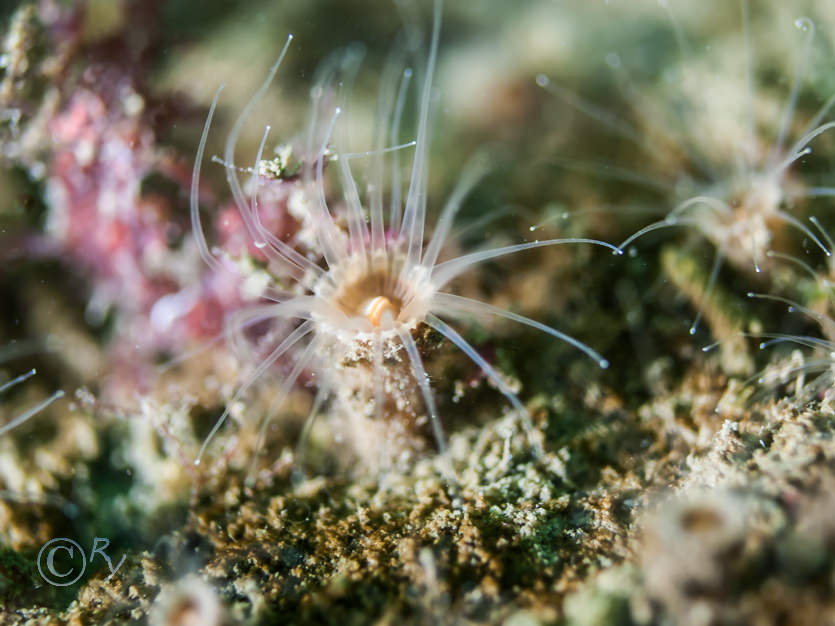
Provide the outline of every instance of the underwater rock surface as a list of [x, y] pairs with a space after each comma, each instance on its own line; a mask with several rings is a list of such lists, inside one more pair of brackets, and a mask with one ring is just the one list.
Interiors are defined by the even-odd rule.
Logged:
[[[663, 226], [629, 243], [622, 256], [584, 246], [538, 248], [492, 262], [457, 280], [455, 292], [553, 325], [603, 354], [611, 364], [605, 372], [578, 350], [523, 325], [476, 323], [461, 330], [530, 413], [532, 431], [486, 373], [426, 326], [415, 330], [447, 438], [447, 455], [438, 455], [428, 436], [406, 463], [387, 463], [377, 438], [342, 424], [334, 403], [316, 401], [317, 372], [305, 370], [278, 410], [274, 405], [295, 362], [281, 358], [240, 398], [236, 392], [287, 327], [228, 323], [264, 295], [267, 279], [289, 289], [248, 236], [222, 180], [222, 137], [268, 71], [288, 31], [296, 37], [274, 87], [243, 129], [238, 158], [251, 165], [266, 123], [274, 124], [268, 184], [260, 197], [265, 223], [305, 254], [316, 244], [292, 195], [302, 186], [289, 145], [304, 133], [313, 75], [334, 48], [361, 41], [367, 55], [352, 86], [351, 130], [358, 154], [370, 149], [378, 84], [402, 25], [397, 9], [372, 2], [259, 2], [243, 11], [222, 3], [160, 2], [43, 0], [5, 9], [0, 85], [0, 385], [33, 368], [36, 373], [0, 394], [0, 426], [62, 389], [66, 394], [0, 437], [0, 621], [5, 624], [538, 624], [604, 625], [835, 624], [835, 390], [833, 386], [831, 218], [835, 141], [826, 130], [792, 152], [794, 140], [832, 121], [835, 10], [826, 3], [632, 3], [628, 6], [500, 2], [444, 7], [427, 192], [432, 225], [469, 157], [492, 141], [498, 163], [462, 205], [451, 253], [561, 237], [593, 238], [617, 244], [653, 222]], [[780, 201], [744, 231], [754, 242], [715, 235], [716, 215], [748, 204], [744, 186], [707, 183], [742, 163], [754, 164], [781, 142], [780, 156], [797, 157], [780, 181]], [[205, 115], [217, 87], [225, 82], [198, 189], [206, 237], [221, 248], [225, 273], [202, 263], [189, 226], [190, 174]], [[424, 58], [433, 3], [405, 2], [405, 22], [414, 32], [417, 64]], [[713, 222], [702, 209], [670, 215], [686, 198], [713, 197]], [[202, 444], [227, 405], [230, 417], [195, 465]], [[367, 405], [374, 394], [343, 391], [342, 406]], [[403, 110], [412, 122], [395, 142], [413, 140], [414, 102]], [[73, 541], [73, 552], [48, 552], [52, 540]], [[361, 156], [351, 158], [358, 182], [368, 182]], [[262, 448], [258, 429], [276, 412]], [[326, 190], [338, 200], [342, 186], [329, 180]], [[398, 149], [407, 181], [410, 153]]]

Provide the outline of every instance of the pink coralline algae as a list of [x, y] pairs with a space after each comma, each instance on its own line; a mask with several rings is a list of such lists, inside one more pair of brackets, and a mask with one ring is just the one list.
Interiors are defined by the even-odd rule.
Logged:
[[55, 150], [48, 174], [49, 234], [86, 270], [95, 275], [94, 301], [109, 304], [116, 302], [128, 310], [147, 310], [159, 297], [171, 291], [174, 284], [165, 265], [169, 244], [165, 233], [173, 227], [166, 214], [166, 207], [160, 199], [143, 197], [140, 192], [141, 180], [150, 173], [155, 163], [153, 135], [138, 119], [143, 101], [127, 81], [119, 81], [115, 89], [119, 97], [115, 103], [106, 103], [100, 94], [90, 89], [77, 89], [64, 109], [50, 122], [49, 129], [55, 143]]
[[[168, 342], [173, 327], [153, 327], [147, 315], [160, 299], [179, 290], [184, 282], [202, 278], [184, 253], [175, 249], [174, 244], [181, 233], [169, 200], [160, 195], [141, 193], [142, 181], [153, 173], [160, 172], [181, 178], [176, 166], [155, 144], [154, 132], [143, 122], [144, 100], [127, 77], [120, 76], [116, 67], [87, 70], [88, 86], [76, 89], [65, 106], [48, 124], [54, 145], [52, 157], [47, 169], [48, 234], [60, 247], [61, 257], [80, 268], [91, 279], [92, 293], [87, 312], [92, 319], [101, 318], [110, 307], [116, 305], [120, 315], [120, 335], [148, 348], [161, 348]], [[216, 330], [217, 323], [210, 319], [204, 321], [205, 332]], [[176, 331], [199, 335], [203, 329], [199, 326]]]
[[[213, 229], [226, 254], [216, 268], [206, 268], [188, 235], [188, 215], [185, 202], [190, 184], [189, 158], [159, 143], [159, 132], [175, 117], [182, 117], [183, 108], [176, 100], [156, 101], [143, 90], [144, 54], [133, 50], [114, 55], [113, 49], [128, 46], [116, 40], [78, 48], [74, 64], [83, 59], [83, 71], [77, 79], [68, 75], [58, 82], [59, 101], [45, 123], [43, 174], [46, 184], [47, 211], [44, 237], [32, 239], [30, 247], [37, 255], [58, 258], [88, 285], [86, 317], [95, 326], [112, 316], [111, 350], [140, 372], [156, 353], [180, 353], [185, 346], [212, 338], [223, 332], [227, 315], [258, 295], [240, 274], [264, 261], [262, 253], [253, 246], [235, 208], [219, 211]], [[276, 232], [291, 233], [298, 225], [285, 211], [290, 184], [277, 179], [264, 185], [261, 214], [265, 224]], [[218, 204], [207, 189], [200, 189], [207, 203]]]
[[[121, 4], [121, 15], [105, 33], [89, 32], [88, 3], [60, 4], [50, 0], [20, 8], [3, 42], [0, 84], [0, 158], [26, 172], [32, 180], [45, 184], [43, 233], [25, 232], [0, 249], [2, 264], [25, 257], [57, 260], [74, 277], [69, 281], [91, 329], [106, 330], [110, 364], [109, 380], [99, 380], [102, 391], [143, 389], [159, 356], [179, 357], [193, 347], [206, 344], [226, 331], [231, 314], [263, 296], [267, 273], [280, 282], [283, 270], [273, 267], [253, 241], [235, 205], [216, 198], [209, 185], [199, 187], [200, 203], [213, 209], [206, 223], [210, 237], [223, 251], [214, 267], [205, 266], [191, 236], [188, 204], [193, 156], [163, 141], [174, 122], [192, 123], [203, 116], [175, 95], [155, 96], [147, 89], [152, 52], [159, 43], [160, 5], [157, 1]], [[287, 208], [298, 182], [291, 171], [266, 171], [259, 181], [259, 217], [265, 227], [294, 246], [301, 226]], [[257, 339], [261, 328], [247, 328], [247, 339]], [[210, 165], [221, 173], [222, 165]]]
[[[47, 170], [48, 221], [47, 233], [61, 259], [80, 269], [90, 285], [91, 292], [86, 317], [95, 323], [113, 310], [116, 323], [112, 347], [137, 375], [156, 352], [180, 353], [189, 344], [204, 342], [223, 334], [229, 314], [260, 296], [258, 268], [268, 265], [262, 251], [253, 244], [234, 204], [221, 208], [212, 226], [224, 254], [218, 265], [210, 269], [203, 264], [184, 226], [185, 212], [176, 206], [191, 181], [182, 160], [158, 146], [154, 130], [146, 120], [146, 102], [129, 77], [121, 75], [117, 67], [87, 69], [84, 87], [77, 88], [61, 111], [49, 122], [54, 148]], [[265, 227], [292, 239], [300, 225], [286, 209], [298, 181], [291, 178], [261, 180], [259, 214]], [[163, 177], [174, 185], [176, 197], [142, 189], [149, 176]], [[207, 203], [214, 201], [207, 189], [203, 190]]]

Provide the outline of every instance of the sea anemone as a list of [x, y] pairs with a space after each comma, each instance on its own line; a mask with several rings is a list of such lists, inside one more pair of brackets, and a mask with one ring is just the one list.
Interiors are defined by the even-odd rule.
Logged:
[[[597, 164], [600, 175], [643, 186], [661, 196], [668, 210], [664, 218], [638, 230], [619, 245], [622, 250], [652, 231], [680, 226], [692, 226], [715, 247], [715, 257], [690, 334], [694, 334], [725, 258], [738, 270], [761, 272], [784, 224], [796, 229], [828, 255], [832, 253], [816, 234], [787, 210], [799, 199], [835, 194], [833, 188], [812, 186], [792, 175], [792, 167], [812, 152], [810, 142], [835, 127], [834, 121], [825, 121], [835, 103], [835, 96], [830, 97], [791, 140], [802, 83], [809, 67], [815, 31], [813, 20], [805, 16], [794, 21], [804, 37], [786, 98], [775, 119], [762, 119], [762, 99], [757, 97], [752, 59], [749, 6], [745, 0], [740, 1], [742, 37], [728, 48], [710, 43], [705, 56], [697, 56], [685, 37], [683, 29], [668, 2], [659, 2], [669, 17], [682, 60], [673, 79], [657, 81], [662, 85], [670, 83], [675, 91], [654, 99], [628, 77], [619, 54], [608, 54], [607, 63], [622, 75], [631, 110], [639, 121], [637, 126], [561, 87], [543, 74], [537, 77], [537, 83], [598, 124], [609, 133], [630, 143], [636, 161], [648, 163], [647, 171]], [[726, 67], [733, 64], [725, 59], [717, 63], [715, 54], [744, 59], [741, 76]], [[767, 121], [772, 133], [767, 140], [759, 136], [758, 127]], [[589, 164], [567, 163], [568, 167], [589, 169]]]
[[224, 623], [224, 612], [217, 591], [195, 574], [190, 574], [174, 582], [164, 584], [149, 613], [149, 623], [155, 626], [217, 626]]
[[[275, 404], [279, 406], [304, 371], [312, 371], [320, 390], [313, 414], [327, 395], [336, 399], [346, 435], [373, 467], [405, 462], [420, 445], [416, 433], [428, 422], [440, 453], [446, 449], [444, 433], [422, 355], [424, 340], [431, 328], [463, 351], [518, 411], [530, 436], [533, 430], [528, 411], [501, 374], [442, 317], [458, 320], [475, 316], [500, 317], [531, 326], [577, 347], [605, 368], [609, 364], [594, 349], [556, 329], [513, 312], [443, 290], [451, 281], [480, 263], [532, 248], [579, 243], [598, 245], [620, 252], [615, 246], [595, 239], [569, 238], [534, 241], [469, 253], [449, 260], [438, 261], [462, 201], [488, 168], [484, 158], [472, 159], [440, 213], [431, 238], [425, 239], [432, 89], [440, 33], [442, 2], [435, 0], [429, 55], [420, 77], [416, 140], [403, 145], [396, 144], [412, 69], [402, 66], [382, 78], [374, 150], [363, 155], [371, 160], [368, 190], [363, 201], [349, 163], [354, 156], [345, 150], [345, 95], [359, 60], [354, 48], [324, 66], [312, 90], [312, 114], [299, 171], [292, 176], [275, 176], [275, 162], [262, 159], [268, 128], [258, 151], [246, 195], [235, 162], [235, 150], [242, 127], [271, 82], [290, 44], [291, 36], [263, 84], [243, 110], [227, 138], [223, 163], [234, 200], [254, 245], [266, 257], [269, 272], [284, 279], [286, 288], [276, 278], [262, 293], [269, 302], [235, 316], [230, 333], [265, 320], [281, 323], [282, 337], [235, 394], [235, 401], [282, 357], [296, 350], [295, 365], [283, 381]], [[295, 185], [289, 204], [308, 235], [307, 255], [289, 243], [262, 225], [258, 196], [260, 186]], [[205, 262], [217, 268], [224, 262], [209, 250], [200, 224], [198, 196], [201, 161], [219, 91], [212, 104], [196, 156], [191, 199], [194, 236]], [[325, 165], [337, 167], [342, 187], [342, 203], [328, 204], [324, 177]], [[402, 199], [399, 152], [410, 147], [415, 148], [407, 194]], [[196, 463], [229, 413], [228, 407], [205, 440]], [[389, 210], [384, 212], [384, 174], [391, 172]], [[268, 422], [263, 420], [258, 447], [262, 446]]]

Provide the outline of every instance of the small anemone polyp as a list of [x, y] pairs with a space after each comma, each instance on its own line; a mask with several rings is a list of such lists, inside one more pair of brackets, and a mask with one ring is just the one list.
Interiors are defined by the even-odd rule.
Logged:
[[[541, 73], [536, 79], [537, 84], [589, 119], [599, 124], [604, 133], [625, 139], [643, 156], [635, 162], [650, 164], [648, 172], [607, 164], [565, 162], [563, 166], [640, 186], [660, 197], [665, 216], [632, 234], [617, 246], [623, 250], [653, 231], [683, 226], [690, 227], [714, 247], [714, 261], [689, 332], [695, 334], [722, 266], [726, 259], [737, 271], [769, 274], [772, 258], [785, 252], [790, 227], [814, 244], [829, 258], [833, 251], [792, 211], [807, 199], [835, 196], [835, 188], [811, 186], [796, 170], [813, 151], [812, 144], [835, 127], [832, 117], [835, 94], [827, 99], [796, 135], [798, 99], [811, 62], [815, 32], [814, 22], [805, 16], [793, 21], [803, 37], [785, 102], [776, 107], [777, 116], [764, 116], [758, 101], [769, 98], [757, 94], [749, 0], [739, 0], [742, 35], [728, 47], [723, 45], [690, 45], [670, 2], [657, 3], [668, 16], [680, 55], [677, 71], [650, 88], [634, 83], [617, 53], [607, 63], [621, 77], [632, 122], [560, 86]], [[745, 62], [735, 72], [723, 56], [730, 51]]]
[[779, 223], [791, 216], [780, 214], [780, 208], [784, 200], [783, 193], [778, 181], [772, 177], [756, 177], [751, 181], [739, 186], [739, 191], [726, 194], [731, 200], [726, 203], [718, 200], [711, 203], [712, 210], [706, 211], [700, 217], [699, 227], [708, 239], [716, 244], [736, 267], [747, 268], [753, 263], [754, 270], [758, 271], [772, 243], [773, 235]]
[[[358, 332], [372, 332], [389, 333], [400, 327], [411, 329], [415, 328], [419, 319], [425, 317], [427, 300], [431, 298], [433, 289], [428, 281], [401, 276], [405, 259], [394, 250], [370, 259], [349, 258], [343, 263], [331, 269], [327, 278], [320, 279], [313, 289], [314, 293], [332, 306], [336, 315], [342, 314], [349, 319], [332, 322], [338, 327], [340, 322], [348, 321]], [[325, 315], [315, 314], [314, 319], [318, 318], [324, 323], [328, 323]]]
[[[288, 243], [262, 226], [257, 197], [267, 168], [261, 157], [268, 133], [263, 137], [245, 196], [234, 159], [238, 135], [252, 108], [266, 91], [288, 47], [288, 42], [263, 85], [244, 109], [227, 139], [223, 165], [240, 215], [257, 248], [294, 283], [290, 288], [273, 285], [263, 293], [268, 302], [234, 316], [229, 333], [262, 321], [279, 321], [287, 331], [237, 392], [230, 406], [263, 374], [286, 354], [295, 356], [295, 366], [281, 384], [275, 404], [280, 406], [303, 371], [311, 371], [319, 389], [308, 425], [327, 397], [335, 399], [331, 412], [337, 436], [350, 441], [364, 464], [374, 469], [406, 463], [426, 445], [422, 435], [428, 425], [441, 453], [446, 449], [445, 438], [423, 360], [426, 329], [431, 328], [466, 354], [510, 403], [521, 419], [535, 454], [539, 447], [528, 411], [502, 376], [443, 317], [459, 320], [478, 316], [506, 318], [535, 328], [579, 348], [605, 368], [609, 363], [591, 348], [560, 331], [513, 312], [440, 290], [477, 264], [523, 250], [562, 244], [583, 243], [604, 246], [619, 254], [619, 248], [601, 241], [581, 238], [548, 239], [483, 250], [438, 262], [461, 203], [487, 169], [483, 158], [473, 158], [441, 211], [432, 236], [425, 242], [427, 201], [430, 100], [440, 29], [441, 1], [435, 0], [431, 46], [418, 92], [416, 140], [397, 146], [401, 116], [412, 70], [401, 66], [397, 73], [384, 74], [381, 82], [374, 150], [360, 155], [371, 159], [364, 203], [349, 163], [354, 155], [345, 150], [344, 103], [340, 99], [359, 62], [350, 49], [334, 63], [326, 64], [311, 92], [313, 108], [299, 173], [291, 181], [273, 177], [269, 184], [291, 184], [300, 196], [296, 206], [308, 244], [300, 252], [298, 240]], [[197, 246], [208, 265], [222, 271], [225, 264], [209, 250], [200, 224], [198, 194], [202, 154], [217, 98], [216, 94], [198, 149], [191, 192], [191, 214]], [[324, 175], [325, 162], [337, 169], [342, 187], [342, 202], [328, 204]], [[400, 150], [414, 147], [408, 193], [401, 195]], [[202, 446], [197, 462], [229, 412], [227, 408]], [[384, 217], [384, 171], [391, 177]], [[262, 446], [268, 420], [263, 420], [258, 447]]]

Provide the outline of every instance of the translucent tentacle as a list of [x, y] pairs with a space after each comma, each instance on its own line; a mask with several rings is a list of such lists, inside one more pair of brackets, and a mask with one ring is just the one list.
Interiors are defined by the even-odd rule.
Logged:
[[718, 275], [724, 256], [720, 248], [717, 248], [715, 255], [714, 261], [705, 290], [696, 317], [689, 330], [690, 335], [694, 335], [701, 320], [706, 306], [715, 286]]
[[[254, 227], [259, 236], [253, 240], [255, 247], [266, 252], [268, 258], [284, 260], [288, 259], [302, 271], [309, 271], [318, 276], [326, 275], [324, 271], [317, 265], [298, 253], [266, 229], [261, 222], [258, 207], [258, 194], [260, 179], [260, 165], [264, 147], [271, 127], [267, 125], [257, 152], [252, 174], [251, 184], [252, 192], [250, 211]], [[297, 280], [303, 276], [297, 273]]]
[[324, 160], [328, 142], [332, 133], [337, 119], [341, 113], [341, 109], [337, 107], [334, 112], [324, 140], [317, 154], [314, 183], [315, 187], [315, 199], [313, 203], [315, 214], [314, 223], [318, 240], [322, 247], [324, 257], [329, 267], [333, 267], [337, 265], [348, 256], [348, 252], [345, 248], [327, 205], [324, 187]]
[[825, 123], [810, 131], [797, 140], [789, 152], [789, 164], [794, 161], [812, 151], [809, 149], [802, 149], [814, 139], [833, 128], [835, 128], [835, 121]]
[[205, 439], [194, 462], [195, 465], [199, 465], [203, 455], [211, 440], [225, 421], [232, 407], [257, 379], [267, 371], [281, 356], [301, 339], [312, 331], [312, 321], [306, 321], [282, 341], [259, 365], [237, 391]]
[[443, 335], [466, 354], [485, 374], [497, 387], [519, 413], [525, 430], [534, 453], [537, 458], [541, 456], [541, 449], [537, 440], [531, 416], [527, 409], [513, 392], [509, 388], [502, 378], [490, 364], [458, 333], [444, 322], [432, 314], [427, 316], [426, 323]]
[[[389, 126], [397, 95], [398, 78], [402, 69], [403, 57], [401, 48], [397, 45], [385, 64], [380, 82], [377, 101], [376, 118], [374, 128], [374, 154], [371, 161], [371, 173], [368, 185], [369, 208], [371, 225], [371, 248], [373, 253], [378, 253], [384, 250], [385, 244], [385, 225], [383, 212], [384, 162], [384, 148], [386, 144]], [[394, 138], [392, 145], [397, 142], [399, 138]]]
[[833, 349], [833, 345], [831, 341], [820, 338], [809, 336], [792, 335], [771, 333], [772, 334], [762, 334], [761, 337], [770, 337], [769, 341], [761, 342], [758, 348], [763, 349], [781, 343], [794, 343], [811, 348], [824, 348], [831, 351]]
[[447, 445], [446, 440], [437, 410], [433, 394], [429, 384], [428, 376], [424, 368], [416, 343], [407, 330], [398, 327], [397, 332], [401, 342], [405, 349], [410, 360], [414, 378], [420, 388], [429, 417], [440, 455], [447, 455]]
[[295, 465], [299, 476], [294, 476], [294, 480], [298, 480], [304, 476], [304, 468], [306, 460], [308, 444], [311, 432], [322, 406], [330, 392], [329, 388], [325, 385], [320, 383], [307, 417], [305, 421], [296, 446]]
[[589, 346], [558, 330], [527, 317], [496, 307], [484, 302], [448, 293], [440, 292], [433, 297], [433, 306], [436, 302], [438, 310], [445, 310], [451, 315], [459, 316], [463, 314], [468, 315], [492, 315], [512, 320], [530, 326], [555, 337], [577, 348], [596, 361], [601, 368], [608, 368], [609, 362]]
[[711, 196], [699, 195], [688, 199], [680, 203], [670, 212], [669, 216], [678, 217], [688, 209], [694, 206], [700, 205], [704, 205], [714, 210], [719, 214], [724, 216], [728, 216], [732, 215], [733, 211], [725, 201]]
[[798, 195], [805, 197], [811, 198], [822, 197], [831, 197], [835, 196], [835, 187], [810, 187], [801, 191]]
[[264, 418], [260, 428], [256, 446], [253, 452], [252, 459], [248, 473], [248, 480], [250, 483], [254, 475], [259, 452], [264, 447], [268, 427], [277, 411], [283, 404], [302, 371], [309, 367], [315, 356], [318, 348], [319, 342], [318, 338], [312, 341], [305, 349], [288, 376], [283, 380], [278, 394], [272, 403], [267, 415]]
[[822, 226], [816, 216], [811, 216], [809, 220], [818, 230], [821, 234], [825, 241], [830, 252], [835, 251], [835, 242], [826, 230]]
[[434, 0], [433, 23], [429, 55], [419, 106], [419, 118], [416, 148], [409, 189], [407, 195], [401, 234], [408, 241], [406, 265], [409, 269], [420, 263], [423, 246], [423, 230], [425, 221], [429, 140], [429, 117], [432, 85], [433, 81], [440, 34], [442, 0]]
[[351, 254], [358, 254], [362, 259], [367, 260], [367, 249], [366, 242], [368, 238], [368, 231], [357, 187], [350, 169], [347, 159], [339, 159], [339, 166], [347, 209], [347, 216], [349, 231], [349, 237]]
[[[770, 153], [769, 161], [775, 162], [782, 150], [789, 127], [794, 114], [801, 83], [806, 73], [811, 54], [811, 48], [815, 30], [813, 22], [807, 16], [797, 20], [795, 24], [808, 34], [802, 53], [797, 63], [791, 89], [778, 126], [778, 134]], [[795, 152], [794, 148], [791, 152]]]
[[797, 152], [791, 152], [784, 160], [779, 163], [775, 169], [775, 174], [778, 178], [782, 178], [793, 164], [805, 156], [811, 154], [812, 150], [809, 146], [801, 149]]
[[[349, 125], [344, 121], [340, 125], [337, 133], [337, 160], [345, 204], [349, 233], [349, 244], [350, 254], [359, 255], [362, 260], [367, 262], [367, 251], [366, 242], [369, 238], [368, 228], [365, 219], [365, 215], [354, 178], [350, 168], [349, 159], [339, 158], [339, 154], [344, 153], [349, 143]], [[353, 86], [364, 50], [357, 46], [351, 46], [346, 52], [341, 64], [340, 73], [340, 107], [344, 113], [346, 120], [350, 120], [350, 105]]]
[[658, 0], [658, 4], [663, 8], [667, 15], [673, 29], [676, 42], [679, 51], [679, 55], [684, 59], [692, 56], [692, 51], [685, 35], [679, 19], [677, 17], [673, 12], [667, 0]]
[[769, 294], [759, 294], [761, 293], [748, 292], [747, 297], [754, 299], [759, 299], [779, 302], [788, 305], [788, 311], [791, 313], [796, 312], [800, 312], [820, 322], [830, 321], [826, 316], [787, 298]]
[[683, 219], [669, 216], [664, 219], [653, 223], [639, 230], [618, 245], [616, 249], [622, 254], [624, 249], [636, 240], [644, 235], [654, 231], [666, 228], [684, 225], [699, 225], [699, 222], [693, 219]]
[[16, 377], [8, 381], [0, 386], [0, 393], [2, 393], [8, 389], [27, 380], [32, 377], [36, 375], [36, 369], [34, 368], [27, 372]]
[[[756, 144], [756, 124], [754, 104], [755, 100], [755, 94], [752, 57], [752, 45], [750, 27], [750, 13], [748, 0], [741, 0], [740, 4], [745, 52], [745, 94], [746, 100], [745, 107], [748, 113], [748, 118], [746, 126], [746, 148], [753, 149]], [[746, 177], [750, 176], [752, 168], [748, 151], [744, 149], [741, 152], [745, 167]]]
[[832, 252], [827, 247], [807, 226], [786, 212], [781, 210], [774, 211], [774, 213], [777, 217], [798, 229], [808, 237], [828, 256], [832, 256]]
[[550, 163], [567, 170], [585, 174], [589, 174], [612, 180], [635, 184], [658, 192], [665, 193], [673, 191], [675, 186], [668, 181], [631, 169], [605, 162], [591, 161], [581, 161], [574, 159], [567, 158], [563, 159], [552, 159]]
[[552, 81], [544, 73], [536, 76], [536, 83], [545, 90], [561, 99], [567, 104], [589, 118], [600, 123], [613, 134], [626, 139], [641, 148], [650, 155], [658, 159], [663, 159], [663, 154], [655, 147], [648, 142], [644, 135], [623, 120]]
[[474, 265], [498, 257], [517, 252], [545, 246], [585, 243], [602, 246], [610, 249], [617, 254], [622, 254], [622, 249], [611, 244], [599, 240], [583, 238], [565, 238], [561, 239], [554, 239], [524, 243], [471, 253], [456, 258], [439, 264], [432, 269], [432, 281], [439, 288]]
[[443, 244], [445, 243], [454, 219], [464, 199], [478, 182], [486, 173], [489, 166], [482, 154], [470, 160], [442, 211], [431, 239], [424, 254], [423, 263], [426, 267], [433, 267]]
[[44, 409], [57, 400], [64, 396], [63, 390], [57, 390], [50, 396], [41, 402], [28, 409], [4, 425], [0, 426], [0, 437], [26, 421]]
[[818, 276], [810, 265], [799, 259], [788, 254], [783, 253], [771, 250], [770, 250], [765, 254], [770, 258], [777, 258], [794, 264], [809, 274], [811, 278], [818, 279]]
[[[396, 233], [401, 229], [402, 216], [401, 197], [402, 192], [399, 153], [395, 152], [392, 156], [391, 171], [392, 180], [391, 187], [389, 228]], [[401, 120], [412, 72], [411, 68], [406, 68], [403, 73], [396, 101], [395, 110], [390, 129], [390, 144], [395, 144], [398, 140]]]
[[205, 124], [203, 129], [195, 158], [190, 191], [190, 212], [193, 235], [199, 252], [204, 261], [213, 269], [218, 270], [221, 266], [220, 262], [210, 253], [202, 227], [199, 212], [199, 187], [203, 156], [207, 139], [215, 109], [221, 92], [225, 86], [221, 84], [213, 98]]
[[476, 232], [488, 225], [492, 222], [511, 213], [514, 205], [506, 204], [489, 211], [483, 214], [479, 217], [460, 226], [453, 230], [447, 239], [454, 241], [460, 240], [463, 236], [471, 232]]
[[[248, 232], [255, 242], [262, 242], [261, 232], [251, 212], [250, 204], [247, 202], [238, 178], [238, 173], [235, 167], [235, 151], [241, 131], [252, 110], [263, 97], [272, 81], [293, 39], [290, 34], [278, 58], [272, 67], [265, 80], [244, 108], [235, 123], [227, 138], [224, 155], [226, 176], [232, 194]], [[281, 244], [275, 254], [274, 258], [302, 271], [308, 268], [311, 262], [280, 240], [276, 240]]]

